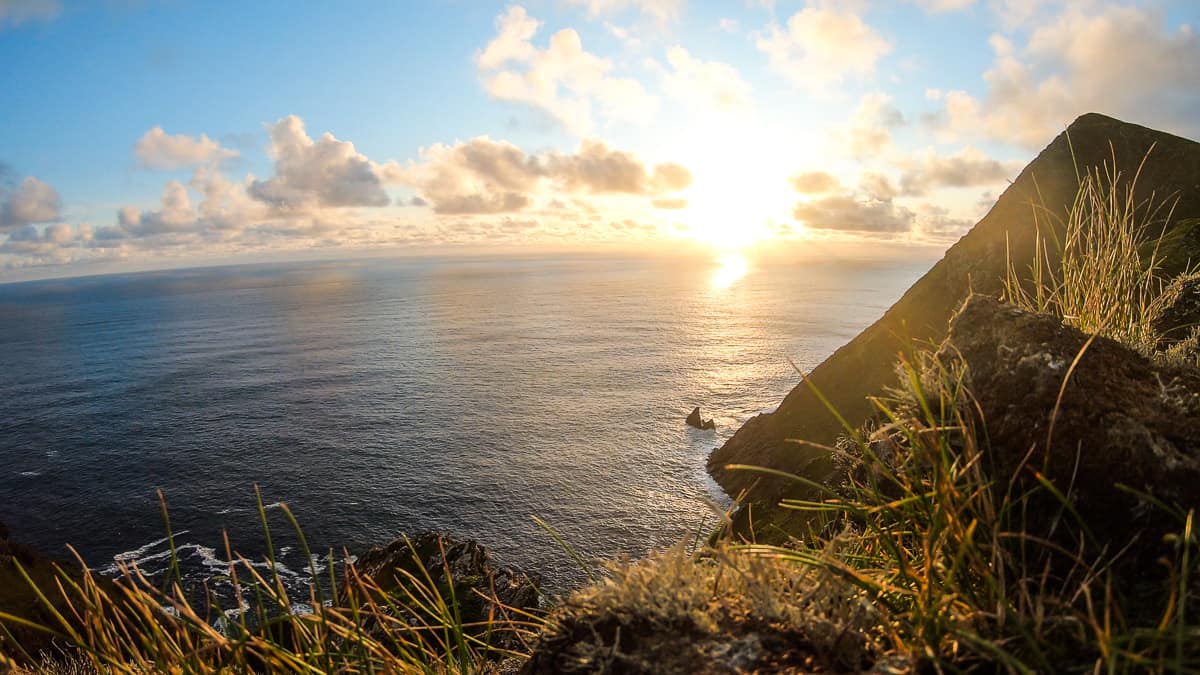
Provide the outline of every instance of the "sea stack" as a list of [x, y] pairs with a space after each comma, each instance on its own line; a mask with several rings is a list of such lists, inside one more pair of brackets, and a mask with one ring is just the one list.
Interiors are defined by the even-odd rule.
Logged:
[[715, 430], [715, 422], [713, 419], [703, 420], [699, 406], [695, 407], [685, 420], [686, 424], [695, 428], [703, 430]]

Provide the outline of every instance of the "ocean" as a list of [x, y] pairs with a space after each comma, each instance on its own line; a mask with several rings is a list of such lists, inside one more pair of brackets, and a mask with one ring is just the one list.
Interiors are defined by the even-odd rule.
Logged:
[[[225, 531], [235, 551], [259, 560], [266, 550], [253, 490], [259, 485], [283, 572], [301, 582], [306, 571], [406, 533], [435, 529], [476, 538], [505, 562], [541, 572], [551, 589], [565, 589], [582, 578], [581, 570], [532, 516], [542, 518], [587, 559], [638, 556], [711, 529], [727, 499], [704, 471], [705, 457], [747, 418], [772, 409], [799, 380], [791, 364], [809, 370], [882, 314], [933, 262], [927, 259], [754, 262], [733, 254], [718, 258], [550, 255], [521, 257], [454, 257], [235, 266], [0, 284], [0, 516], [15, 539], [65, 558], [70, 544], [92, 568], [113, 574], [121, 561], [158, 575], [170, 559], [156, 491], [163, 491], [181, 563], [192, 581], [221, 574], [226, 568]], [[305, 560], [278, 505], [294, 511], [315, 558]], [[716, 419], [716, 432], [690, 429], [683, 420], [694, 405]]]

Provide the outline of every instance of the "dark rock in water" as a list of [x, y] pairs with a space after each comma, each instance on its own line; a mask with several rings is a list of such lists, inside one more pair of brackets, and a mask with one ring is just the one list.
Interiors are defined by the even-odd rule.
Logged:
[[[998, 295], [1007, 267], [1007, 253], [1011, 252], [1014, 269], [1028, 269], [1035, 246], [1034, 203], [1043, 203], [1048, 210], [1062, 217], [1078, 192], [1078, 173], [1114, 161], [1127, 180], [1154, 146], [1138, 178], [1135, 199], [1178, 197], [1166, 237], [1173, 248], [1174, 260], [1200, 259], [1200, 241], [1193, 220], [1200, 216], [1200, 143], [1096, 114], [1086, 114], [1077, 119], [1028, 165], [982, 220], [960, 240], [876, 322], [819, 365], [808, 378], [851, 425], [858, 425], [873, 412], [866, 398], [895, 383], [895, 357], [922, 342], [942, 340], [951, 315], [971, 290]], [[730, 496], [745, 494], [744, 500], [770, 503], [794, 485], [747, 472], [726, 470], [728, 463], [768, 467], [821, 480], [833, 470], [828, 455], [813, 447], [789, 443], [786, 439], [801, 439], [830, 446], [843, 431], [841, 424], [804, 382], [790, 392], [775, 412], [752, 418], [708, 458], [708, 471]]]
[[[460, 603], [461, 619], [464, 624], [478, 624], [474, 630], [481, 636], [487, 633], [493, 647], [513, 649], [519, 646], [518, 637], [511, 632], [500, 629], [488, 630], [489, 618], [499, 622], [514, 612], [538, 612], [540, 577], [509, 567], [494, 564], [485, 548], [474, 540], [456, 540], [443, 533], [425, 532], [412, 539], [399, 538], [385, 547], [372, 548], [354, 562], [357, 572], [370, 580], [386, 593], [395, 593], [410, 583], [405, 572], [423, 580], [427, 572], [443, 597], [449, 599], [451, 590]], [[510, 617], [518, 621], [520, 614]]]
[[[1181, 526], [1144, 500], [1116, 486], [1120, 484], [1186, 510], [1200, 507], [1200, 370], [1160, 366], [1116, 342], [1099, 336], [1089, 343], [1089, 336], [1051, 316], [1028, 313], [983, 296], [972, 296], [952, 321], [947, 345], [939, 353], [944, 363], [960, 360], [967, 368], [968, 384], [986, 428], [992, 476], [999, 486], [1012, 482], [1018, 495], [1037, 485], [1035, 469], [1069, 495], [1075, 511], [1084, 515], [1091, 531], [1091, 543], [1114, 553], [1136, 538], [1140, 543], [1129, 555], [1147, 561], [1160, 554], [1161, 536]], [[1031, 529], [1050, 528], [1051, 515], [1062, 508], [1047, 495], [1041, 511], [1045, 522], [1034, 522]], [[1056, 529], [1068, 533], [1074, 525], [1066, 516]]]
[[686, 424], [695, 428], [706, 430], [716, 430], [715, 422], [713, 419], [703, 420], [699, 406], [695, 407], [685, 420]]

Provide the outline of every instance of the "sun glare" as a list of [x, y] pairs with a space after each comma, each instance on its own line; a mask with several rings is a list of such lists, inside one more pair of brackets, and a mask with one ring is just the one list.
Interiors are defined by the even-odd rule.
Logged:
[[722, 290], [730, 288], [747, 274], [749, 265], [745, 256], [737, 252], [728, 252], [718, 256], [716, 260], [718, 267], [714, 272], [709, 284], [715, 289]]
[[[738, 251], [758, 241], [775, 237], [773, 222], [787, 222], [791, 204], [795, 196], [786, 180], [788, 169], [780, 163], [790, 161], [790, 155], [764, 150], [770, 146], [750, 138], [724, 139], [723, 147], [690, 161], [695, 182], [687, 191], [688, 207], [679, 214], [680, 221], [687, 226], [687, 236], [710, 245], [720, 252]], [[712, 138], [721, 136], [716, 132], [701, 135]]]

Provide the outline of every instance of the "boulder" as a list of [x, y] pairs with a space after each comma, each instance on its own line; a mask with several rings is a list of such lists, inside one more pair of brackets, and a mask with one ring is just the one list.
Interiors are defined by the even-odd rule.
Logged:
[[[1091, 544], [1114, 552], [1137, 540], [1129, 557], [1147, 561], [1158, 555], [1163, 535], [1183, 526], [1151, 504], [1154, 500], [1188, 509], [1200, 508], [1200, 401], [1200, 370], [1160, 365], [1110, 339], [1093, 338], [1051, 316], [1026, 312], [977, 294], [969, 298], [950, 324], [949, 339], [938, 354], [943, 363], [958, 362], [966, 366], [967, 383], [987, 431], [987, 455], [995, 485], [1013, 485], [1018, 495], [1036, 488], [1038, 471], [1069, 497], [1073, 510], [1082, 515]], [[1056, 498], [1043, 491], [1040, 508], [1030, 511], [1032, 528], [1059, 531], [1068, 550], [1073, 550], [1079, 527], [1065, 514], [1053, 528], [1051, 514], [1063, 511]], [[1148, 501], [1129, 490], [1151, 496]]]
[[[1175, 254], [1200, 259], [1195, 227], [1182, 234], [1176, 226], [1200, 215], [1200, 143], [1093, 113], [1079, 117], [1025, 168], [983, 219], [961, 239], [877, 321], [827, 359], [808, 375], [810, 381], [851, 425], [858, 425], [873, 412], [866, 398], [895, 383], [894, 365], [898, 355], [924, 343], [939, 342], [945, 336], [949, 318], [972, 289], [979, 293], [998, 294], [1005, 276], [1009, 251], [1015, 268], [1024, 271], [1031, 264], [1035, 232], [1033, 203], [1038, 203], [1062, 217], [1077, 193], [1079, 173], [1114, 161], [1127, 179], [1146, 158], [1136, 185], [1136, 199], [1177, 197], [1168, 236]], [[729, 464], [763, 466], [822, 480], [833, 468], [827, 455], [814, 448], [787, 442], [797, 438], [830, 446], [843, 431], [842, 425], [806, 383], [800, 383], [773, 412], [752, 418], [708, 458], [707, 470], [729, 495], [770, 504], [796, 484], [766, 478], [761, 474], [726, 469]]]
[[695, 407], [685, 420], [686, 424], [695, 428], [703, 430], [715, 430], [715, 421], [711, 419], [707, 420], [703, 420], [699, 406]]
[[[356, 571], [379, 587], [385, 593], [396, 593], [410, 583], [406, 573], [424, 581], [427, 572], [443, 597], [449, 601], [451, 590], [460, 604], [461, 620], [464, 624], [486, 624], [491, 618], [500, 623], [514, 612], [538, 612], [540, 577], [512, 567], [494, 564], [487, 550], [475, 540], [457, 540], [443, 533], [425, 532], [412, 539], [400, 538], [385, 546], [372, 548], [354, 562]], [[501, 648], [515, 648], [519, 646], [517, 638], [511, 631], [499, 630], [488, 631], [485, 626], [480, 625], [474, 629], [480, 636], [487, 632], [492, 645]]]

